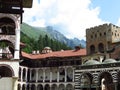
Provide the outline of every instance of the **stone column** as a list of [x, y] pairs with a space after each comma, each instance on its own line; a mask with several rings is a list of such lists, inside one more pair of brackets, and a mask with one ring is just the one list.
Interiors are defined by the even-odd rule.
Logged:
[[52, 70], [50, 70], [50, 82], [52, 82]]
[[36, 69], [36, 82], [38, 82], [38, 69]]
[[57, 82], [59, 82], [59, 69], [58, 67], [57, 74]]
[[74, 67], [73, 70], [73, 80], [72, 80], [74, 83]]
[[43, 72], [43, 82], [45, 82], [45, 71], [46, 69], [44, 67]]
[[26, 77], [25, 75], [25, 81], [27, 81], [27, 79], [28, 69], [26, 69], [26, 75], [25, 73]]
[[15, 46], [14, 59], [19, 59], [20, 57], [19, 53], [20, 53], [19, 49], [20, 51], [20, 23], [19, 19], [16, 27], [16, 35]]
[[66, 67], [64, 68], [65, 74], [65, 83], [67, 80], [67, 68]]
[[23, 68], [21, 68], [21, 75], [20, 80], [23, 81]]
[[13, 90], [17, 90], [17, 85], [18, 87], [17, 82], [18, 78], [17, 77], [13, 77]]
[[32, 70], [30, 69], [29, 68], [30, 72], [30, 82], [32, 79]]
[[114, 88], [116, 90], [117, 90], [118, 82], [118, 76], [117, 78], [118, 75], [116, 71], [112, 71], [111, 73], [113, 78]]

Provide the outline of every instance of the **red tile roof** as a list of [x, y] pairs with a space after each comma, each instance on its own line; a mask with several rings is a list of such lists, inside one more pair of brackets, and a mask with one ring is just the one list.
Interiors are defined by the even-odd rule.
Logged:
[[78, 56], [82, 56], [86, 55], [86, 49], [82, 49], [78, 50], [69, 50], [61, 51], [57, 51], [49, 53], [43, 54], [27, 54], [29, 53], [22, 52], [22, 56], [30, 59], [42, 59], [50, 57], [67, 57]]

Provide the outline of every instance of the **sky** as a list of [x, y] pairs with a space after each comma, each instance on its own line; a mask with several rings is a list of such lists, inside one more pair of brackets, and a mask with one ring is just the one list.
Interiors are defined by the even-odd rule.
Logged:
[[120, 0], [33, 0], [33, 5], [31, 9], [24, 9], [23, 20], [23, 22], [33, 26], [40, 27], [52, 26], [54, 30], [58, 30], [60, 32], [68, 38], [72, 38], [85, 39], [86, 29], [106, 23], [111, 23], [115, 25], [120, 26]]

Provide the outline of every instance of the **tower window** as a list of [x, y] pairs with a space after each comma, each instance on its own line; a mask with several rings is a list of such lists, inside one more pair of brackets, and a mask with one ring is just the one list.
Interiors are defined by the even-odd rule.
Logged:
[[96, 46], [92, 45], [90, 47], [90, 54], [96, 53], [95, 52], [95, 47]]
[[100, 34], [100, 38], [102, 36], [101, 32]]
[[105, 37], [106, 36], [106, 32], [104, 32]]
[[95, 39], [97, 36], [97, 34], [95, 34]]
[[93, 35], [91, 35], [91, 40], [93, 37]]
[[104, 46], [101, 42], [98, 46], [98, 48], [99, 52], [104, 53]]

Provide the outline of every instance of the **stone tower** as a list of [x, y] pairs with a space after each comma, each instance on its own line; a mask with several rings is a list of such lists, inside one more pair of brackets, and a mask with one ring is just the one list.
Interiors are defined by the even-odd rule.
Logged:
[[22, 22], [22, 18], [23, 8], [28, 8], [32, 6], [32, 0], [0, 0], [0, 90], [17, 90], [17, 84], [18, 76], [20, 56], [20, 27]]
[[[120, 44], [120, 27], [116, 26], [112, 24], [102, 24], [104, 25], [97, 26], [86, 30], [86, 34], [87, 48], [86, 46], [87, 50], [87, 53], [88, 55], [98, 53], [107, 53], [107, 51], [112, 49], [114, 47]], [[116, 53], [120, 53], [118, 52], [118, 48], [117, 50], [111, 53], [111, 58], [113, 55], [114, 57]]]

